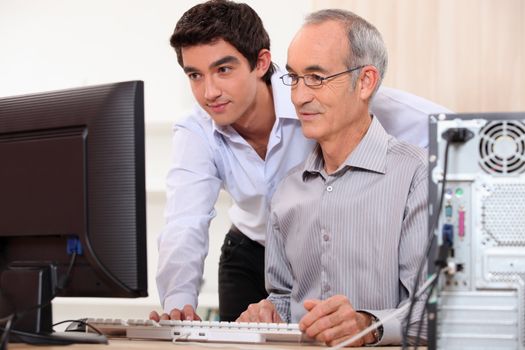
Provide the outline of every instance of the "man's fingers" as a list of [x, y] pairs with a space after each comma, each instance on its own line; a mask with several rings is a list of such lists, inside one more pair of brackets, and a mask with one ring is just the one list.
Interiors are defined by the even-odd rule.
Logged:
[[262, 322], [269, 323], [274, 322], [274, 316], [275, 310], [272, 304], [272, 307], [267, 306], [269, 305], [264, 305], [261, 309], [259, 314], [259, 318], [258, 322]]
[[[182, 318], [182, 312], [178, 309], [172, 309], [169, 314], [168, 316], [167, 314], [168, 318], [164, 318], [166, 319], [177, 320], [181, 320]], [[162, 316], [161, 317], [161, 319], [164, 319]]]
[[267, 300], [262, 300], [261, 302], [254, 304], [250, 304], [247, 309], [247, 310], [242, 313], [236, 321], [239, 322], [282, 322], [279, 315], [277, 313], [274, 304]]
[[250, 304], [247, 310], [248, 312], [248, 321], [251, 322], [272, 322], [268, 320], [270, 319], [271, 321], [271, 314], [269, 315], [265, 315], [268, 311], [265, 306], [265, 304], [266, 303], [260, 302], [256, 304]]
[[236, 320], [236, 322], [249, 322], [249, 318], [248, 311], [244, 311]]
[[169, 320], [171, 319], [170, 315], [166, 314], [168, 313], [164, 313], [160, 316], [160, 320]]
[[274, 310], [272, 314], [273, 314], [273, 317], [271, 322], [278, 323], [282, 323], [283, 321], [280, 316], [278, 312], [276, 311], [278, 310]]
[[[325, 331], [343, 324], [357, 329], [356, 313], [346, 297], [342, 296], [335, 296], [324, 301], [318, 303], [299, 321], [299, 328], [310, 337], [316, 338]], [[344, 334], [331, 334], [329, 338], [331, 340], [338, 338]], [[315, 303], [312, 303], [307, 306], [310, 306]], [[324, 337], [322, 341], [326, 341]]]
[[299, 322], [300, 329], [303, 331], [308, 328], [312, 326], [313, 323], [327, 315], [331, 314], [337, 311], [341, 306], [346, 305], [351, 305], [347, 298], [343, 295], [335, 295], [323, 301], [314, 300], [308, 301], [308, 305], [305, 305], [305, 308], [313, 305], [311, 304], [315, 304], [309, 311]]
[[321, 303], [321, 300], [315, 299], [307, 299], [309, 300], [305, 300], [303, 304], [304, 308], [308, 311], [311, 311], [314, 307], [320, 303]]
[[[329, 347], [340, 343], [356, 334], [359, 330], [355, 321], [351, 320], [350, 321], [344, 322], [332, 327], [330, 327], [318, 333], [315, 337], [316, 340], [326, 343]], [[351, 344], [351, 346], [360, 346], [365, 344], [365, 339], [362, 337]]]
[[[329, 346], [334, 346], [343, 342], [351, 338], [354, 335], [349, 335], [330, 341], [326, 342], [326, 345]], [[359, 339], [345, 346], [348, 347], [360, 347], [365, 345], [364, 339], [363, 337]]]
[[156, 311], [152, 311], [151, 313], [150, 311], [149, 318], [150, 320], [154, 320], [154, 321], [158, 322], [160, 321], [160, 317], [158, 313]]
[[197, 314], [194, 309], [191, 305], [187, 304], [188, 305], [185, 305], [182, 311], [181, 320], [182, 318], [185, 320], [201, 320], [199, 316]]

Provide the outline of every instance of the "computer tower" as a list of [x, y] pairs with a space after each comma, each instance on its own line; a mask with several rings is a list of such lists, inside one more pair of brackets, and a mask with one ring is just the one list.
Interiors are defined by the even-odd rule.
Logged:
[[[430, 116], [429, 127], [430, 136], [429, 153], [429, 226], [436, 236], [437, 246], [449, 246], [447, 257], [452, 273], [442, 272], [428, 304], [429, 349], [525, 349], [525, 293], [525, 113], [486, 113], [482, 114], [442, 114]], [[435, 263], [438, 249], [435, 248], [429, 259], [429, 272], [437, 271]]]

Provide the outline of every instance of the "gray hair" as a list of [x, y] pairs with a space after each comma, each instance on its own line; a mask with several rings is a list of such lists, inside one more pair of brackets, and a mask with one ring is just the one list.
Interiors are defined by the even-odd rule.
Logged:
[[[383, 80], [387, 68], [388, 60], [388, 56], [385, 44], [379, 31], [371, 24], [361, 17], [352, 12], [340, 9], [324, 9], [310, 14], [306, 17], [304, 25], [317, 24], [329, 21], [336, 21], [342, 23], [347, 33], [350, 50], [346, 64], [349, 69], [355, 67], [366, 65], [373, 65], [378, 69], [380, 77], [374, 95]], [[359, 70], [352, 73], [352, 80], [354, 89], [356, 84]]]

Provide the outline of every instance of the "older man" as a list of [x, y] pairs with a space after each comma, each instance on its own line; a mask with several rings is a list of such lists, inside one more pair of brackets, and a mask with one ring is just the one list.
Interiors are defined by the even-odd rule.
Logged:
[[[270, 296], [257, 304], [253, 304], [240, 316], [239, 321], [299, 322], [302, 330], [310, 336], [331, 345], [341, 342], [365, 328], [374, 320], [383, 318], [408, 301], [419, 264], [424, 255], [427, 226], [427, 180], [426, 153], [421, 149], [388, 135], [376, 117], [370, 113], [370, 103], [381, 82], [387, 66], [387, 53], [380, 34], [375, 27], [353, 13], [341, 10], [323, 10], [310, 15], [291, 43], [288, 52], [287, 74], [282, 77], [283, 83], [292, 86], [292, 99], [305, 136], [317, 141], [317, 145], [303, 164], [294, 168], [278, 187], [272, 200], [266, 252], [266, 283]], [[375, 344], [400, 344], [402, 319], [388, 320], [380, 331], [370, 333], [352, 345]], [[416, 309], [420, 311], [423, 305], [419, 304]], [[410, 323], [418, 323], [415, 317]]]

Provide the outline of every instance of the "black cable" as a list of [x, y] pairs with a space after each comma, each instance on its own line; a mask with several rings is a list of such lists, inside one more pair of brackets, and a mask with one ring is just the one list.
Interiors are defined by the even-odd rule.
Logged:
[[[65, 275], [61, 282], [63, 282], [57, 286], [57, 290], [62, 290], [66, 287], [69, 282], [71, 275], [72, 270], [76, 259], [77, 253], [75, 250], [72, 254], [72, 257], [69, 265]], [[56, 295], [56, 290], [54, 294], [51, 298], [52, 300]]]
[[78, 323], [87, 327], [93, 330], [100, 335], [104, 335], [102, 331], [101, 331], [96, 327], [87, 322], [83, 319], [78, 319], [76, 320], [66, 320], [58, 322], [52, 325], [54, 327], [61, 324], [66, 323]]
[[446, 179], [448, 164], [448, 157], [450, 142], [448, 139], [445, 147], [444, 170], [441, 192], [438, 206], [438, 210], [434, 212], [434, 217], [431, 221], [432, 225], [427, 239], [427, 245], [425, 249], [424, 259], [421, 260], [416, 275], [414, 286], [412, 290], [412, 295], [410, 299], [410, 305], [409, 310], [405, 319], [405, 323], [402, 341], [402, 349], [406, 350], [408, 346], [408, 333], [410, 326], [410, 321], [415, 304], [417, 300], [415, 294], [419, 285], [419, 280], [426, 262], [426, 257], [428, 257], [435, 238], [434, 231], [438, 224], [444, 198], [446, 183]]
[[[443, 178], [438, 210], [435, 212], [435, 216], [431, 223], [432, 224], [427, 241], [427, 246], [425, 250], [425, 257], [428, 257], [431, 248], [435, 238], [434, 231], [438, 224], [442, 208], [446, 185], [446, 180], [448, 168], [448, 157], [449, 147], [451, 143], [464, 143], [474, 137], [474, 133], [466, 128], [450, 128], [441, 134], [441, 137], [446, 140]], [[407, 349], [408, 332], [410, 325], [410, 320], [416, 300], [414, 292], [415, 293], [419, 284], [419, 276], [421, 275], [426, 259], [422, 259], [417, 273], [412, 295], [410, 303], [410, 307], [406, 318], [405, 327], [402, 339], [402, 348], [403, 350]], [[446, 263], [448, 252], [451, 247], [444, 247], [444, 249], [440, 249], [438, 264]], [[439, 270], [441, 270], [443, 266], [439, 266]]]
[[7, 320], [5, 328], [4, 327], [0, 327], [0, 331], [1, 329], [3, 331], [2, 336], [0, 340], [0, 350], [6, 350], [7, 348], [7, 344], [9, 340], [9, 335], [11, 330], [13, 318], [14, 318], [14, 314], [12, 314], [2, 319], [3, 321], [5, 318], [6, 322]]
[[414, 346], [413, 350], [417, 350], [421, 338], [421, 334], [423, 326], [426, 308], [426, 306], [428, 303], [437, 284], [438, 284], [439, 276], [441, 272], [439, 272], [435, 280], [431, 285], [425, 300], [424, 306], [421, 311], [420, 317], [418, 323], [418, 330], [417, 335], [414, 342]]

